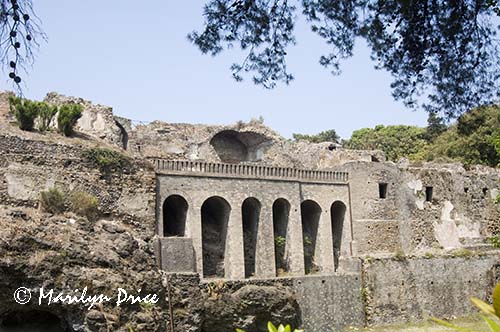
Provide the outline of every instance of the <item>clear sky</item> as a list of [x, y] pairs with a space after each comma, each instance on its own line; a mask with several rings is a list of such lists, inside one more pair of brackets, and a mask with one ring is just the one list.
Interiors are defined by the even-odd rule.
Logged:
[[[242, 84], [233, 81], [229, 68], [232, 63], [242, 60], [242, 53], [230, 50], [215, 58], [202, 53], [187, 41], [186, 34], [202, 27], [202, 0], [175, 1], [89, 0], [82, 1], [44, 0], [35, 2], [35, 10], [43, 22], [43, 27], [49, 39], [41, 48], [35, 65], [24, 79], [26, 97], [41, 100], [49, 90], [83, 98], [113, 107], [115, 114], [136, 120], [215, 124], [230, 124], [240, 120], [246, 121], [262, 116], [266, 124], [286, 137], [291, 137], [292, 133], [314, 133], [333, 128], [344, 138], [348, 138], [353, 130], [383, 124], [398, 124], [425, 125], [427, 116], [424, 111], [412, 112], [392, 99], [390, 88], [391, 76], [385, 72], [373, 69], [368, 50], [361, 40], [357, 45], [354, 58], [344, 62], [342, 76], [334, 76], [318, 64], [319, 56], [329, 50], [322, 40], [310, 31], [303, 19], [296, 27], [297, 45], [289, 50], [288, 66], [296, 79], [288, 86], [283, 85], [271, 91], [253, 85], [249, 76]], [[12, 89], [8, 81], [0, 81], [0, 89]]]

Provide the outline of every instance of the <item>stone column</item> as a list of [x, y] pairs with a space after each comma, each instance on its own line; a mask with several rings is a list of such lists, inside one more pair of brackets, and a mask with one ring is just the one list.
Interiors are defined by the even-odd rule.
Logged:
[[321, 267], [321, 273], [326, 274], [330, 274], [334, 273], [334, 263], [333, 246], [333, 242], [331, 222], [331, 213], [330, 208], [326, 209], [322, 206], [323, 210], [320, 219], [319, 223], [317, 241], [315, 253], [316, 262]]
[[302, 276], [305, 274], [303, 241], [302, 230], [300, 206], [299, 200], [290, 201], [291, 206], [289, 216], [286, 243], [285, 258], [288, 262], [290, 275], [295, 276]]
[[245, 275], [244, 253], [243, 236], [243, 230], [241, 208], [241, 202], [231, 202], [231, 210], [228, 223], [224, 264], [225, 278], [230, 279], [244, 279]]
[[187, 221], [186, 219], [187, 227], [189, 231], [189, 235], [192, 239], [194, 252], [196, 259], [196, 270], [203, 278], [203, 261], [202, 238], [202, 230], [201, 205], [189, 202], [191, 204], [188, 210]]
[[264, 201], [266, 202], [262, 202], [257, 237], [256, 260], [256, 266], [255, 277], [260, 278], [274, 278], [276, 275], [275, 259], [274, 236], [273, 224], [272, 207], [273, 202]]

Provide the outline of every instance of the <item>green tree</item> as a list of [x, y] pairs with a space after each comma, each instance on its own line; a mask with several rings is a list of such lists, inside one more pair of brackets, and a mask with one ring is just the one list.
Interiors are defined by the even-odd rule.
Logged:
[[59, 131], [66, 136], [71, 136], [74, 130], [73, 129], [76, 123], [82, 114], [83, 108], [80, 104], [63, 104], [59, 109], [58, 118], [57, 116], [58, 127]]
[[340, 138], [334, 129], [330, 129], [330, 130], [323, 131], [315, 135], [299, 134], [294, 133], [292, 138], [296, 141], [301, 140], [305, 140], [313, 143], [328, 142], [334, 142], [338, 143]]
[[437, 137], [441, 134], [446, 131], [447, 127], [442, 118], [438, 116], [435, 112], [429, 112], [428, 117], [426, 131], [428, 140], [431, 141]]
[[362, 37], [367, 42], [377, 69], [385, 69], [395, 78], [391, 86], [394, 98], [401, 101], [410, 108], [422, 107], [448, 118], [455, 118], [475, 106], [494, 103], [499, 93], [500, 61], [497, 50], [499, 41], [494, 37], [497, 29], [491, 17], [499, 13], [498, 0], [436, 1], [432, 0], [414, 1], [345, 0], [339, 1], [304, 0], [300, 1], [274, 0], [207, 0], [204, 10], [205, 27], [202, 31], [189, 34], [189, 39], [204, 53], [215, 55], [234, 46], [238, 46], [248, 54], [242, 62], [233, 64], [231, 68], [234, 78], [239, 82], [246, 71], [252, 73], [254, 82], [267, 88], [274, 88], [278, 82], [290, 83], [294, 76], [287, 70], [286, 57], [288, 48], [295, 43], [294, 29], [299, 10], [311, 26], [312, 31], [324, 39], [331, 49], [330, 53], [320, 57], [320, 64], [328, 68], [335, 74], [339, 74], [341, 61], [352, 56], [355, 40]]
[[499, 136], [500, 124], [499, 120], [500, 106], [483, 106], [474, 109], [464, 114], [458, 118], [457, 122], [446, 131], [435, 139], [425, 154], [425, 159], [430, 160], [448, 159], [461, 162], [467, 165], [476, 164], [481, 164], [496, 167], [500, 160], [496, 148], [496, 141]]
[[425, 150], [428, 144], [426, 137], [426, 129], [414, 126], [398, 125], [389, 126], [378, 125], [374, 129], [366, 128], [354, 131], [350, 139], [344, 142], [344, 146], [351, 149], [370, 150], [382, 150], [386, 155], [389, 160], [396, 161], [403, 157], [416, 158], [421, 151]]

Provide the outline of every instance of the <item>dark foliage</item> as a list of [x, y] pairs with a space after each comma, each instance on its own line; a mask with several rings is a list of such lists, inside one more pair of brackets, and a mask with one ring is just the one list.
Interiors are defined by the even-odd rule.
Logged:
[[499, 58], [497, 54], [498, 42], [495, 38], [496, 29], [492, 23], [492, 16], [500, 13], [497, 0], [438, 1], [434, 0], [415, 1], [345, 0], [334, 1], [316, 0], [302, 0], [299, 5], [295, 1], [277, 0], [210, 0], [205, 7], [205, 27], [203, 31], [190, 33], [189, 38], [204, 53], [216, 55], [226, 48], [236, 45], [249, 53], [242, 63], [232, 65], [233, 76], [239, 81], [243, 72], [253, 72], [254, 83], [273, 89], [278, 81], [289, 83], [293, 76], [287, 71], [285, 58], [287, 47], [294, 43], [294, 25], [296, 18], [296, 8], [300, 6], [313, 31], [321, 36], [331, 47], [331, 52], [320, 57], [320, 64], [328, 68], [335, 74], [340, 73], [340, 60], [352, 56], [355, 39], [362, 38], [367, 41], [377, 68], [389, 71], [395, 77], [392, 86], [394, 99], [402, 101], [410, 108], [422, 107], [428, 111], [443, 115], [447, 119], [454, 118], [475, 106], [493, 103], [499, 92]]

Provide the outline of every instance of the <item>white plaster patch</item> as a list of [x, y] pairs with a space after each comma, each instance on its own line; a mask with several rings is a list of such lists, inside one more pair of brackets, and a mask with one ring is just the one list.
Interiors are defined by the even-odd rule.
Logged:
[[495, 189], [491, 189], [490, 192], [490, 196], [492, 199], [496, 199], [497, 196], [499, 191], [498, 190], [497, 188], [493, 188]]
[[408, 187], [413, 190], [415, 195], [420, 191], [423, 189], [423, 185], [421, 180], [419, 179], [414, 179], [416, 180], [411, 180], [411, 181], [407, 183]]
[[422, 191], [423, 187], [422, 181], [419, 179], [414, 179], [416, 180], [412, 180], [407, 183], [408, 187], [413, 190], [414, 194], [416, 197], [415, 203], [417, 207], [419, 210], [423, 210], [424, 208], [425, 199], [423, 195], [418, 194]]
[[436, 238], [442, 247], [446, 249], [456, 248], [461, 247], [459, 230], [455, 222], [451, 217], [451, 213], [454, 208], [453, 204], [449, 201], [445, 201], [441, 214], [441, 222], [434, 222], [434, 233]]

